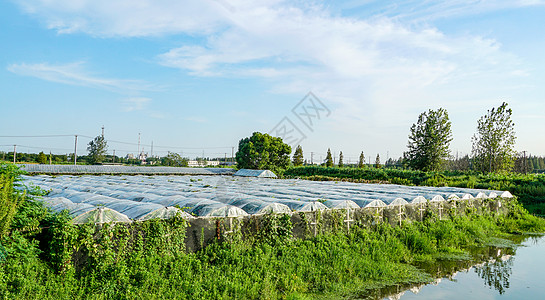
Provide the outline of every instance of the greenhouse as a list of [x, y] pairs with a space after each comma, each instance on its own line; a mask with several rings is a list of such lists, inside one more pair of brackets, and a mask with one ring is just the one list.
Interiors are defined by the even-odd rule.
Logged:
[[329, 181], [323, 182], [294, 179], [280, 179], [238, 176], [218, 176], [138, 175], [134, 176], [124, 175], [87, 175], [79, 176], [67, 175], [57, 176], [38, 175], [23, 177], [26, 182], [50, 192], [43, 199], [47, 206], [56, 211], [68, 210], [71, 216], [78, 222], [105, 222], [109, 220], [116, 222], [124, 222], [144, 220], [155, 218], [168, 218], [178, 215], [184, 218], [199, 217], [234, 217], [257, 214], [275, 213], [308, 212], [331, 209], [379, 208], [387, 206], [400, 206], [408, 204], [421, 204], [430, 202], [461, 201], [475, 198], [480, 199], [502, 197], [509, 198], [513, 196], [508, 192], [450, 187], [405, 186], [389, 184], [367, 184]]

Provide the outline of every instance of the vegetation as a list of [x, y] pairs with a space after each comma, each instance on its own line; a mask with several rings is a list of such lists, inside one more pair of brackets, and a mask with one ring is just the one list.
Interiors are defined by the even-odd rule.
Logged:
[[99, 135], [89, 142], [88, 145], [87, 149], [89, 154], [88, 155], [88, 161], [92, 164], [99, 164], [103, 162], [107, 153], [107, 143], [103, 135]]
[[475, 169], [484, 172], [489, 172], [508, 171], [512, 169], [515, 155], [514, 146], [516, 137], [514, 130], [514, 122], [511, 120], [512, 110], [506, 106], [509, 105], [505, 102], [498, 108], [493, 108], [485, 115], [478, 120], [477, 132], [473, 137], [473, 146], [472, 153], [474, 160]]
[[37, 162], [40, 164], [46, 164], [47, 162], [47, 158], [43, 151], [38, 154]]
[[445, 109], [441, 108], [435, 111], [430, 109], [428, 112], [423, 112], [419, 117], [417, 123], [412, 125], [409, 137], [408, 150], [405, 154], [405, 158], [410, 167], [417, 170], [430, 171], [436, 171], [442, 169], [444, 162], [449, 156], [450, 152], [449, 147], [452, 137], [451, 123], [449, 120], [448, 113]]
[[365, 157], [363, 151], [362, 151], [359, 157], [359, 159], [357, 167], [359, 168], [363, 168], [365, 165]]
[[381, 168], [380, 156], [378, 153], [375, 160], [375, 165], [374, 165], [377, 169]]
[[295, 150], [293, 157], [293, 161], [292, 162], [294, 166], [302, 166], [304, 162], [304, 159], [302, 147], [299, 145], [298, 145]]
[[330, 148], [329, 147], [326, 155], [325, 166], [328, 167], [332, 167], [333, 165], [333, 160]]
[[448, 186], [470, 188], [502, 190], [507, 190], [516, 195], [525, 207], [532, 213], [540, 215], [545, 215], [545, 174], [519, 174], [515, 173], [503, 174], [498, 174], [494, 173], [486, 174], [471, 172], [448, 171], [436, 172], [428, 172], [412, 170], [406, 170], [391, 168], [374, 169], [370, 168], [361, 169], [359, 168], [327, 168], [316, 166], [304, 166], [302, 167], [293, 167], [286, 170], [283, 175], [289, 178], [300, 178], [314, 180], [343, 180], [359, 182], [389, 183], [407, 185], [440, 186]]
[[167, 156], [163, 159], [162, 164], [163, 165], [167, 166], [180, 167], [187, 167], [188, 165], [188, 159], [186, 158], [181, 157], [181, 155], [177, 153], [169, 152], [168, 152]]
[[342, 167], [340, 168], [344, 167], [343, 156], [342, 150], [341, 152], [340, 150], [339, 158], [338, 167]]
[[288, 167], [290, 162], [289, 157], [291, 151], [291, 147], [283, 142], [281, 138], [273, 137], [268, 134], [254, 132], [252, 136], [248, 138], [244, 138], [239, 141], [238, 150], [236, 154], [237, 168], [256, 169], [268, 169], [277, 172]]
[[[241, 299], [314, 298], [318, 296], [360, 298], [370, 294], [374, 289], [397, 284], [429, 282], [432, 276], [413, 266], [417, 263], [432, 263], [446, 257], [468, 257], [470, 248], [498, 243], [498, 238], [508, 238], [510, 233], [545, 230], [545, 222], [529, 214], [515, 203], [508, 215], [487, 214], [462, 216], [440, 221], [433, 215], [427, 215], [423, 222], [404, 223], [401, 227], [381, 223], [370, 227], [352, 226], [348, 234], [341, 225], [331, 233], [305, 239], [294, 239], [291, 234], [293, 225], [286, 215], [266, 216], [259, 231], [243, 240], [238, 236], [225, 236], [216, 243], [194, 253], [186, 253], [184, 245], [186, 223], [183, 219], [153, 220], [129, 224], [72, 225], [66, 213], [52, 214], [37, 201], [32, 200], [33, 195], [39, 195], [41, 191], [29, 189], [28, 195], [19, 194], [22, 198], [12, 222], [10, 233], [0, 238], [8, 254], [0, 264], [0, 297], [7, 299], [101, 299], [167, 298], [190, 299]], [[1, 166], [0, 173], [4, 178], [17, 182], [20, 171], [12, 166]]]

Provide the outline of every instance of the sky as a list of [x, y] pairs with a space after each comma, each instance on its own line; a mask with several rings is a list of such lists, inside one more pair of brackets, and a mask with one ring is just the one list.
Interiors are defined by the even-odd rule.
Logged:
[[417, 121], [419, 114], [430, 109], [444, 108], [448, 111], [453, 130], [452, 155], [471, 153], [471, 138], [476, 133], [477, 120], [490, 109], [507, 102], [512, 109], [517, 137], [516, 150], [538, 155], [545, 155], [545, 1], [537, 0], [487, 1], [389, 1], [355, 0], [348, 1], [216, 0], [183, 1], [179, 0], [37, 0], [7, 1], [0, 1], [0, 151], [12, 151], [15, 144], [18, 152], [70, 153], [74, 151], [74, 135], [78, 135], [77, 154], [86, 154], [86, 144], [104, 128], [110, 151], [122, 156], [142, 150], [159, 155], [172, 151], [187, 156], [225, 157], [235, 151], [239, 140], [257, 131], [284, 138], [291, 146], [302, 145], [306, 159], [323, 160], [328, 147], [337, 156], [341, 150], [346, 161], [355, 162], [361, 151], [373, 161], [378, 153], [383, 160], [401, 156], [406, 149], [411, 125]]

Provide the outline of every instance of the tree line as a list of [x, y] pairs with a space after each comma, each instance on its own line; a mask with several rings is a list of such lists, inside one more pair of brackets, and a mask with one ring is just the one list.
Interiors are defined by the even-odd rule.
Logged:
[[[524, 153], [517, 153], [514, 149], [516, 138], [512, 116], [512, 110], [505, 101], [499, 107], [490, 109], [477, 122], [476, 131], [471, 140], [472, 144], [472, 154], [460, 158], [452, 156], [450, 146], [452, 139], [451, 123], [446, 109], [429, 110], [420, 114], [416, 122], [411, 126], [408, 141], [407, 149], [399, 159], [388, 159], [384, 166], [426, 171], [457, 170], [461, 171], [472, 170], [485, 173], [506, 172], [513, 171], [522, 173], [533, 172], [542, 172], [545, 168], [545, 161], [543, 157], [532, 156], [526, 157]], [[300, 166], [309, 164], [304, 160], [303, 149], [299, 144], [296, 148], [290, 162], [291, 147], [283, 142], [281, 138], [271, 136], [263, 133], [255, 132], [251, 137], [240, 140], [236, 158], [239, 168], [280, 170], [291, 166]], [[325, 160], [319, 164], [328, 167], [333, 167], [335, 163], [330, 149], [328, 149]], [[369, 166], [365, 162], [365, 154], [361, 152], [358, 162], [349, 167], [363, 168]], [[342, 151], [339, 154], [337, 167], [347, 167]], [[383, 167], [378, 153], [372, 166], [378, 168]]]

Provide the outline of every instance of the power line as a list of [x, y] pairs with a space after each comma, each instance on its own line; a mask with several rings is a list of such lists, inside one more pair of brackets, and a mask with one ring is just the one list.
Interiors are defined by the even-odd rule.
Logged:
[[8, 135], [6, 136], [0, 136], [0, 138], [33, 138], [58, 137], [71, 137], [75, 135], [38, 135], [20, 136], [12, 135]]

